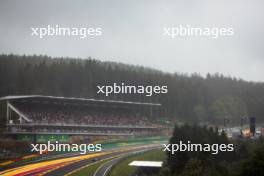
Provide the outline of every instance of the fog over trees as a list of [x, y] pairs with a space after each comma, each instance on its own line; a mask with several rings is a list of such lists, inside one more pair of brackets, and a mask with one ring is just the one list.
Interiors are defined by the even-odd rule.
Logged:
[[[161, 72], [161, 71], [143, 67], [111, 62], [103, 62], [93, 59], [52, 58], [47, 56], [36, 56], [0, 55], [0, 96], [35, 94], [72, 97], [77, 97], [132, 101], [160, 103], [163, 105], [163, 116], [176, 120], [194, 122], [202, 121], [222, 123], [224, 118], [228, 118], [231, 123], [239, 125], [241, 117], [250, 116], [256, 116], [258, 122], [264, 121], [264, 83], [248, 82], [237, 78], [225, 77], [221, 74], [207, 75], [205, 79], [198, 74], [188, 75], [177, 73], [174, 74]], [[124, 83], [127, 85], [140, 85], [149, 86], [164, 85], [168, 86], [168, 94], [154, 94], [150, 97], [140, 94], [113, 94], [107, 97], [102, 94], [97, 94], [97, 85], [111, 85], [115, 82], [119, 84]]]

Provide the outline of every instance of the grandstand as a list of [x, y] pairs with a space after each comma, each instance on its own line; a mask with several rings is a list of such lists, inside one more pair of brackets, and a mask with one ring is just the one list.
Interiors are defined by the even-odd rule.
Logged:
[[88, 99], [84, 98], [74, 98], [34, 95], [29, 95], [27, 96], [9, 96], [0, 98], [0, 102], [5, 106], [6, 110], [5, 114], [6, 134], [14, 136], [19, 139], [26, 140], [24, 139], [31, 140], [44, 141], [48, 139], [53, 140], [67, 141], [72, 136], [80, 135], [91, 136], [149, 136], [158, 135], [162, 132], [163, 128], [162, 126], [152, 123], [151, 119], [157, 118], [160, 114], [161, 104], [133, 102]]

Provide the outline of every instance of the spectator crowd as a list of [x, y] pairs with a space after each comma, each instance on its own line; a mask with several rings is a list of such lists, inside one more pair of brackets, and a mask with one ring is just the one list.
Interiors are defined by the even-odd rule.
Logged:
[[40, 104], [36, 103], [35, 104], [31, 103], [30, 104], [26, 103], [16, 103], [15, 106], [20, 112], [30, 119], [33, 123], [42, 124], [67, 125], [71, 124], [72, 125], [83, 125], [106, 126], [152, 126], [147, 117], [138, 113], [132, 111], [132, 110], [116, 108], [96, 107], [85, 106], [67, 105]]

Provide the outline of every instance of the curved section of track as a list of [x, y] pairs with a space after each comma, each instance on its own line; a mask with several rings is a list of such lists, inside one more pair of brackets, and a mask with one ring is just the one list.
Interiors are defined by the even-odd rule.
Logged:
[[7, 176], [39, 176], [43, 175], [50, 176], [56, 176], [67, 175], [68, 173], [72, 173], [75, 170], [86, 165], [90, 164], [94, 162], [94, 158], [97, 158], [97, 160], [100, 160], [124, 154], [127, 154], [144, 150], [145, 149], [149, 149], [159, 147], [157, 146], [161, 146], [157, 144], [151, 145], [132, 146], [128, 147], [105, 151], [91, 154], [68, 157], [46, 161], [42, 161], [37, 163], [33, 163], [18, 167], [10, 169], [0, 172], [0, 175]]
[[106, 175], [108, 172], [112, 167], [114, 165], [119, 162], [119, 161], [125, 157], [126, 156], [119, 156], [121, 157], [115, 158], [113, 159], [100, 166], [95, 172], [93, 176], [106, 176]]

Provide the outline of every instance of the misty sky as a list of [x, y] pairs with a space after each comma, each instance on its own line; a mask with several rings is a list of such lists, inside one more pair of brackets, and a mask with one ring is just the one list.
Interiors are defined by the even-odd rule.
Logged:
[[[92, 1], [84, 0], [47, 0], [43, 1], [33, 0], [0, 0], [0, 53], [29, 54], [43, 54], [51, 56], [65, 56], [86, 58], [90, 56], [97, 59], [115, 61], [132, 64], [148, 66], [168, 72], [190, 73], [197, 72], [204, 75], [208, 72], [213, 73], [217, 72], [247, 80], [260, 81], [264, 82], [264, 38], [263, 34], [264, 28], [264, 0], [251, 1], [231, 0], [174, 0], [170, 1], [142, 0], [125, 1], [121, 0], [96, 0]], [[81, 39], [77, 37], [47, 37], [42, 39], [32, 36], [30, 27], [44, 27], [57, 24], [63, 27], [102, 27], [103, 35], [99, 37]], [[222, 37], [215, 39], [208, 37], [180, 37], [171, 39], [163, 35], [163, 28], [177, 26], [179, 25], [189, 25], [195, 27], [233, 27], [235, 34], [231, 37]]]

